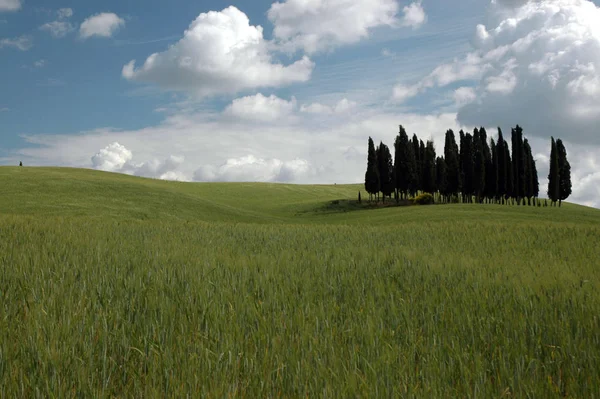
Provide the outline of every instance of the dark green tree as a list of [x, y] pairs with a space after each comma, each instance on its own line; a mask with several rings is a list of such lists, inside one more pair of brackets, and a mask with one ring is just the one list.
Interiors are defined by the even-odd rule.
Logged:
[[505, 142], [501, 128], [499, 126], [498, 131], [498, 141], [496, 147], [497, 169], [497, 195], [499, 199], [505, 199], [508, 193], [508, 174], [507, 172], [508, 170], [506, 162], [505, 150]]
[[[444, 157], [446, 165], [446, 196], [458, 195], [460, 190], [460, 170], [459, 149], [456, 141], [454, 132], [451, 129], [446, 132], [445, 138]], [[447, 198], [448, 202], [449, 198]]]
[[537, 169], [535, 160], [533, 156], [531, 147], [527, 139], [524, 139], [524, 146], [525, 168], [526, 191], [525, 195], [530, 206], [533, 197], [533, 206], [537, 202], [537, 198], [539, 194], [539, 182], [537, 173]]
[[475, 176], [474, 161], [474, 143], [473, 136], [469, 133], [465, 134], [461, 129], [460, 133], [461, 137], [460, 160], [461, 158], [461, 175], [463, 202], [472, 202], [472, 196], [475, 192], [474, 180]]
[[423, 175], [423, 191], [433, 194], [437, 191], [436, 154], [436, 153], [433, 141], [428, 141], [424, 152]]
[[369, 195], [371, 201], [373, 196], [380, 191], [380, 184], [376, 152], [373, 140], [369, 136], [368, 145], [368, 153], [367, 170], [365, 176], [365, 189]]
[[422, 190], [422, 182], [421, 178], [422, 174], [422, 160], [421, 156], [420, 145], [418, 137], [414, 133], [412, 140], [412, 147], [414, 158], [414, 162], [415, 168], [414, 166], [413, 191], [413, 196], [420, 190]]
[[425, 191], [425, 159], [426, 153], [425, 148], [425, 144], [421, 139], [419, 143], [419, 144], [420, 174], [419, 178], [420, 182], [420, 186], [422, 191]]
[[552, 202], [553, 206], [559, 200], [560, 196], [560, 181], [559, 162], [557, 149], [556, 142], [552, 136], [551, 142], [550, 165], [548, 179], [548, 189], [547, 191], [548, 197]]
[[385, 202], [385, 196], [390, 197], [394, 190], [394, 186], [392, 178], [393, 176], [393, 163], [390, 151], [388, 146], [381, 142], [377, 149], [377, 163], [379, 175], [380, 185], [380, 190], [383, 195], [383, 202]]
[[508, 199], [513, 197], [514, 189], [513, 169], [512, 166], [511, 156], [508, 143], [507, 141], [504, 141], [504, 159], [506, 171], [506, 198]]
[[482, 203], [485, 190], [485, 166], [486, 168], [485, 159], [484, 146], [485, 140], [482, 136], [480, 130], [474, 128], [473, 141], [473, 145], [472, 149], [473, 153], [473, 162], [474, 166], [473, 171], [473, 190], [478, 203]]
[[448, 197], [447, 178], [447, 169], [445, 159], [442, 157], [437, 157], [436, 162], [436, 185], [441, 197], [444, 202], [446, 202]]
[[484, 179], [485, 181], [483, 193], [484, 197], [489, 201], [495, 196], [496, 186], [496, 173], [494, 169], [492, 151], [488, 143], [488, 137], [486, 129], [482, 126], [479, 131], [480, 137], [482, 144], [483, 149], [485, 170], [484, 175], [485, 175]]
[[561, 139], [556, 140], [556, 149], [558, 157], [559, 177], [559, 208], [562, 204], [562, 201], [567, 199], [572, 193], [571, 170], [570, 164], [567, 159], [567, 152], [565, 147]]
[[525, 197], [526, 185], [527, 187], [526, 177], [524, 149], [523, 130], [518, 124], [515, 128], [511, 129], [512, 153], [512, 166], [513, 188], [512, 196], [520, 203], [522, 198]]
[[395, 149], [394, 170], [395, 187], [399, 194], [407, 199], [413, 179], [414, 167], [414, 156], [412, 152], [411, 144], [407, 134], [403, 126], [400, 126], [400, 130], [394, 144]]
[[498, 187], [498, 160], [497, 147], [495, 142], [492, 137], [490, 144], [490, 149], [492, 160], [491, 162], [492, 166], [491, 171], [486, 168], [486, 171], [490, 172], [489, 180], [486, 178], [486, 184], [487, 190], [494, 202], [498, 203], [497, 202], [499, 198]]

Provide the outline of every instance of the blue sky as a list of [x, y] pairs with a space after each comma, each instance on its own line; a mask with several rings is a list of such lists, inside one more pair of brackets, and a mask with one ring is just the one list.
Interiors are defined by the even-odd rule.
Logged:
[[[202, 181], [259, 180], [306, 183], [361, 182], [368, 135], [391, 144], [400, 123], [424, 138], [433, 138], [442, 151], [440, 137], [447, 128], [470, 129], [477, 125], [508, 129], [519, 122], [531, 139], [542, 179], [547, 162], [549, 135], [563, 137], [574, 157], [574, 201], [599, 207], [597, 182], [600, 186], [600, 140], [594, 130], [600, 120], [596, 97], [600, 90], [600, 13], [597, 1], [575, 0], [469, 0], [461, 1], [333, 0], [229, 1], [107, 1], [101, 2], [14, 0], [0, 0], [0, 164], [13, 164], [23, 159], [27, 164], [88, 167], [159, 178]], [[153, 64], [145, 61], [157, 52]], [[232, 53], [218, 46], [232, 46]]]

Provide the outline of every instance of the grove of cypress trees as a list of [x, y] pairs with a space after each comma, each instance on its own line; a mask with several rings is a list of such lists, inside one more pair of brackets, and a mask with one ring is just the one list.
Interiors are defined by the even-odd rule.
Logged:
[[518, 124], [515, 128], [511, 129], [512, 147], [512, 157], [513, 195], [520, 204], [521, 198], [525, 196], [526, 186], [526, 178], [523, 135], [523, 130]]
[[572, 193], [571, 170], [570, 163], [568, 162], [566, 149], [561, 139], [556, 140], [556, 148], [558, 161], [559, 177], [559, 184], [558, 182], [559, 190], [559, 208], [562, 204], [562, 201], [567, 199]]
[[[504, 147], [503, 151], [504, 155], [504, 161], [506, 177], [506, 193], [505, 195], [507, 199], [514, 198], [514, 186], [513, 169], [511, 159], [511, 155], [509, 149], [508, 142], [504, 141]], [[510, 201], [513, 202], [515, 201]]]
[[379, 192], [380, 188], [378, 168], [377, 163], [377, 157], [375, 148], [374, 143], [371, 137], [369, 137], [368, 144], [368, 153], [367, 170], [365, 176], [365, 189], [370, 196], [371, 201], [373, 196], [373, 195]]
[[560, 196], [559, 169], [559, 163], [556, 142], [552, 136], [551, 141], [550, 166], [548, 178], [548, 189], [547, 191], [548, 197], [552, 202], [553, 206], [558, 201]]

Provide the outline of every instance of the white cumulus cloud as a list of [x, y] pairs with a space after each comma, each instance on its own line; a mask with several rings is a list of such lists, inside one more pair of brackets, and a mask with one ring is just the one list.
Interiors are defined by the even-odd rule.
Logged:
[[58, 10], [57, 13], [59, 19], [65, 19], [69, 18], [73, 16], [73, 10], [70, 8], [62, 8]]
[[170, 156], [163, 160], [152, 159], [152, 160], [140, 163], [133, 162], [133, 152], [117, 142], [114, 142], [96, 153], [91, 159], [93, 168], [104, 171], [129, 174], [143, 177], [156, 178], [164, 180], [175, 180], [184, 181], [188, 180], [183, 172], [177, 169], [184, 163], [184, 157]]
[[0, 49], [7, 47], [11, 47], [17, 49], [21, 51], [26, 51], [30, 49], [33, 45], [33, 38], [28, 35], [24, 35], [19, 37], [13, 38], [8, 38], [0, 39]]
[[66, 21], [51, 21], [53, 22], [46, 23], [40, 26], [40, 30], [48, 32], [55, 38], [61, 38], [65, 36], [70, 32], [74, 30], [74, 28], [72, 24]]
[[164, 52], [151, 54], [142, 65], [136, 69], [134, 60], [123, 67], [122, 74], [126, 79], [154, 83], [166, 89], [190, 91], [201, 97], [225, 93], [235, 93], [243, 90], [264, 87], [279, 87], [309, 80], [315, 64], [308, 57], [304, 57], [292, 64], [285, 66], [273, 61], [263, 37], [263, 29], [259, 26], [252, 26], [247, 16], [235, 7], [231, 6], [219, 12], [201, 13], [185, 32], [181, 40]]
[[333, 106], [324, 105], [320, 103], [314, 103], [307, 105], [302, 105], [300, 111], [304, 113], [317, 114], [327, 115], [342, 114], [349, 112], [357, 106], [357, 103], [344, 98], [337, 103]]
[[[393, 26], [398, 24], [397, 16], [399, 6], [396, 0], [284, 0], [286, 1], [273, 3], [268, 13], [268, 17], [274, 25], [273, 34], [281, 49], [292, 52], [299, 49], [309, 54], [330, 49], [339, 46], [355, 43], [369, 36], [369, 30], [382, 26]], [[423, 17], [412, 4], [406, 8], [407, 13], [406, 22], [413, 26]]]
[[108, 37], [112, 37], [118, 30], [120, 28], [125, 25], [125, 20], [113, 13], [100, 13], [91, 16], [84, 20], [80, 27], [79, 33], [81, 38], [86, 39], [95, 36], [107, 38]]
[[296, 159], [285, 162], [278, 159], [268, 159], [258, 158], [253, 155], [249, 155], [238, 158], [229, 159], [220, 166], [207, 165], [200, 168], [194, 173], [194, 180], [199, 181], [241, 182], [293, 182], [311, 173], [311, 166], [308, 161], [301, 159]]
[[427, 17], [421, 2], [417, 1], [403, 8], [404, 15], [402, 23], [404, 26], [408, 26], [413, 28], [417, 28], [424, 24], [427, 20]]
[[253, 96], [248, 96], [236, 99], [225, 109], [224, 114], [232, 117], [249, 120], [254, 120], [266, 122], [278, 120], [282, 118], [289, 117], [294, 111], [296, 107], [296, 99], [292, 98], [289, 102], [274, 95], [267, 97], [260, 93]]
[[20, 9], [22, 5], [22, 4], [21, 0], [0, 0], [0, 12], [11, 11], [16, 11]]

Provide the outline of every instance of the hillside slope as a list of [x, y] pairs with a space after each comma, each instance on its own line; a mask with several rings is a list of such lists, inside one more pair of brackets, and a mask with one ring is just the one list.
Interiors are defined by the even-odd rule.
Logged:
[[355, 199], [360, 191], [367, 198], [362, 185], [300, 185], [253, 183], [188, 183], [163, 181], [83, 169], [60, 168], [0, 167], [0, 214], [11, 215], [78, 217], [112, 219], [211, 221], [247, 223], [335, 223], [385, 225], [414, 222], [456, 221], [500, 221], [508, 223], [545, 223], [600, 224], [600, 210], [566, 203], [560, 208], [459, 204], [448, 206], [397, 208], [351, 211], [345, 208], [326, 207], [334, 200]]

